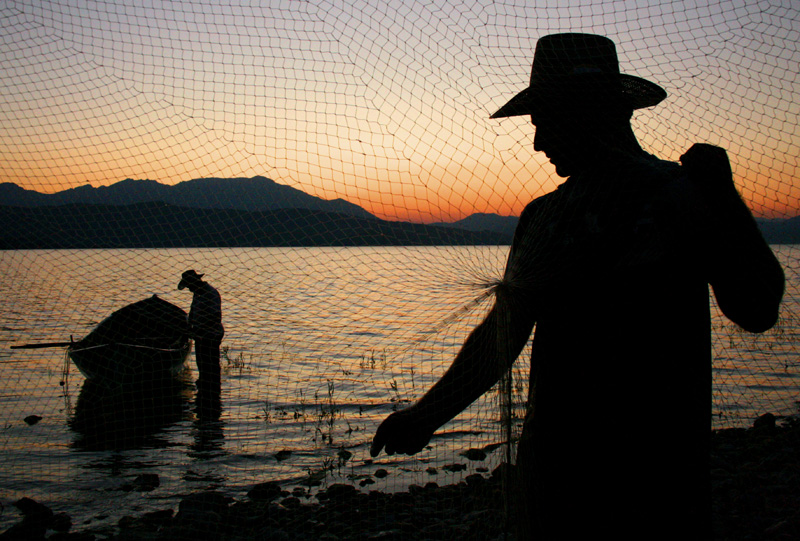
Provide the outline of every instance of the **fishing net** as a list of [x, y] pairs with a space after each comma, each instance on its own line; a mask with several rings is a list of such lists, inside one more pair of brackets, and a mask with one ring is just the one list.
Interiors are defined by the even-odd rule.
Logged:
[[[71, 515], [76, 529], [115, 532], [121, 518], [171, 508], [188, 517], [195, 510], [266, 501], [297, 510], [320, 500], [372, 502], [372, 513], [305, 517], [298, 530], [317, 537], [323, 527], [350, 538], [346, 524], [402, 532], [408, 500], [385, 502], [377, 494], [405, 493], [427, 504], [410, 537], [446, 538], [455, 534], [487, 538], [509, 530], [500, 513], [479, 516], [483, 529], [461, 530], [473, 522], [435, 514], [456, 508], [469, 511], [477, 492], [510, 496], [511, 488], [491, 485], [513, 459], [528, 396], [529, 344], [500, 383], [438, 432], [425, 450], [414, 456], [369, 456], [370, 442], [381, 419], [417, 400], [445, 372], [468, 335], [493, 307], [518, 216], [527, 204], [563, 183], [543, 153], [534, 151], [535, 130], [527, 116], [490, 120], [490, 115], [527, 84], [538, 37], [573, 30], [607, 35], [615, 41], [622, 71], [655, 82], [669, 93], [660, 105], [635, 112], [632, 125], [645, 151], [674, 162], [695, 142], [726, 148], [738, 189], [784, 267], [787, 287], [778, 324], [762, 335], [744, 332], [718, 313], [713, 295], [713, 428], [747, 427], [763, 413], [791, 417], [797, 401], [798, 204], [798, 8], [792, 2], [661, 2], [645, 5], [592, 1], [548, 2], [217, 2], [172, 2], [5, 2], [0, 9], [0, 289], [5, 300], [0, 330], [1, 500], [3, 530], [21, 518], [11, 504], [25, 496]], [[175, 289], [183, 271], [193, 268], [221, 293], [225, 335], [221, 345], [222, 378], [215, 406], [203, 410], [193, 353], [175, 379], [100, 385], [80, 372], [68, 353], [114, 311], [155, 295], [189, 312], [193, 294]], [[167, 528], [157, 517], [142, 527]], [[11, 350], [12, 345], [59, 345]], [[575, 315], [575, 327], [592, 324]]]

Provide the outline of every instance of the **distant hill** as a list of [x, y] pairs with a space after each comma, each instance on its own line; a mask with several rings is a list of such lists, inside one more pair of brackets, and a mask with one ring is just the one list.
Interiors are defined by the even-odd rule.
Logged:
[[160, 202], [148, 202], [129, 205], [95, 205], [77, 204], [37, 207], [0, 207], [0, 249], [50, 249], [216, 247], [315, 246], [416, 245], [500, 245], [508, 243], [509, 238], [499, 233], [470, 231], [403, 222], [392, 222], [375, 218], [305, 209], [283, 209], [263, 211], [252, 211], [233, 209], [205, 209], [178, 207]]
[[[443, 227], [453, 227], [470, 231], [496, 232], [512, 238], [518, 222], [518, 217], [506, 217], [493, 214], [476, 213], [456, 222], [449, 223], [439, 222], [431, 225]], [[756, 220], [767, 242], [771, 244], [800, 244], [800, 216], [787, 219], [760, 219]]]
[[0, 183], [0, 206], [37, 207], [77, 204], [112, 205], [131, 205], [141, 203], [160, 202], [179, 207], [207, 209], [232, 209], [258, 211], [285, 209], [304, 209], [338, 213], [367, 218], [374, 216], [362, 208], [342, 199], [326, 200], [312, 196], [294, 188], [277, 183], [263, 176], [258, 176], [251, 178], [217, 178], [197, 179], [169, 185], [150, 180], [137, 180], [127, 179], [106, 187], [81, 186], [52, 194], [46, 194], [24, 189], [12, 183]]
[[500, 233], [512, 237], [516, 228], [519, 218], [502, 216], [492, 213], [476, 213], [465, 218], [454, 222], [438, 222], [431, 225], [446, 227], [453, 227], [470, 231], [487, 231]]
[[757, 222], [766, 240], [771, 244], [800, 244], [800, 216], [787, 219], [757, 219]]

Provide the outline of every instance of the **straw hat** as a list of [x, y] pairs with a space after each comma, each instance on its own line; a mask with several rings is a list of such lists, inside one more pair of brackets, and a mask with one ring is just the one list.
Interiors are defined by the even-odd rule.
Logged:
[[532, 114], [536, 107], [547, 107], [547, 102], [556, 99], [585, 100], [590, 103], [613, 99], [632, 109], [638, 109], [656, 105], [666, 97], [666, 91], [658, 85], [639, 77], [620, 73], [618, 59], [614, 42], [604, 36], [575, 33], [550, 34], [539, 39], [535, 50], [529, 87], [521, 91], [490, 117], [496, 118]]

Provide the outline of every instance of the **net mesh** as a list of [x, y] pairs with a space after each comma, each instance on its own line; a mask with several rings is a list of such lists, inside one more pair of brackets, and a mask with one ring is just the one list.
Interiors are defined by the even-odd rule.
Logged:
[[[174, 2], [5, 2], [0, 8], [0, 213], [0, 288], [5, 301], [0, 342], [9, 345], [55, 343], [61, 346], [0, 351], [0, 409], [2, 413], [0, 495], [4, 505], [26, 496], [68, 513], [91, 529], [111, 528], [122, 516], [174, 506], [186, 494], [212, 490], [243, 502], [252, 488], [274, 482], [303, 505], [337, 484], [390, 494], [434, 482], [442, 487], [468, 480], [473, 489], [512, 456], [528, 391], [529, 347], [524, 350], [508, 378], [441, 430], [419, 456], [369, 457], [374, 430], [386, 415], [413, 402], [444, 373], [466, 337], [494, 305], [493, 287], [502, 279], [515, 219], [531, 200], [554, 190], [563, 180], [533, 143], [535, 132], [527, 116], [490, 121], [489, 115], [527, 84], [536, 40], [549, 32], [576, 31], [605, 34], [616, 42], [621, 70], [660, 84], [670, 96], [658, 106], [635, 112], [633, 127], [646, 151], [675, 162], [696, 141], [727, 149], [737, 186], [785, 268], [787, 288], [778, 325], [760, 336], [743, 332], [716, 312], [713, 296], [714, 428], [747, 427], [761, 414], [794, 415], [797, 396], [797, 248], [799, 91], [798, 6], [791, 2], [659, 2], [641, 6], [622, 1], [520, 2], [216, 2], [182, 0]], [[65, 352], [117, 309], [155, 294], [189, 312], [192, 294], [175, 288], [186, 269], [196, 269], [222, 294], [224, 336], [219, 407], [202, 410], [193, 353], [176, 381], [102, 385], [85, 378]], [[20, 517], [7, 511], [0, 518], [4, 529]], [[450, 494], [449, 506], [465, 506], [464, 499]]]

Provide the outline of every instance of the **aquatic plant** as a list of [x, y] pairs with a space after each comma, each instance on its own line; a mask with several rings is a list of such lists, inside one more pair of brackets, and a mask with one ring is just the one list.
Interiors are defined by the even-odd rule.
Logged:
[[388, 358], [385, 347], [379, 351], [372, 349], [367, 353], [361, 355], [360, 362], [360, 368], [363, 370], [370, 370], [383, 369], [386, 367]]
[[244, 372], [249, 372], [251, 369], [251, 365], [252, 355], [249, 356], [250, 361], [246, 360], [243, 351], [238, 352], [237, 356], [232, 356], [230, 346], [226, 345], [220, 349], [221, 356], [225, 363], [224, 369], [227, 374], [235, 371], [241, 374]]
[[333, 446], [333, 434], [337, 417], [340, 416], [340, 409], [337, 405], [334, 398], [335, 390], [335, 382], [331, 379], [327, 379], [327, 394], [321, 401], [318, 392], [315, 392], [315, 400], [317, 401], [318, 409], [314, 431], [315, 436], [311, 440], [316, 442], [317, 435], [323, 443], [327, 442], [327, 446]]

